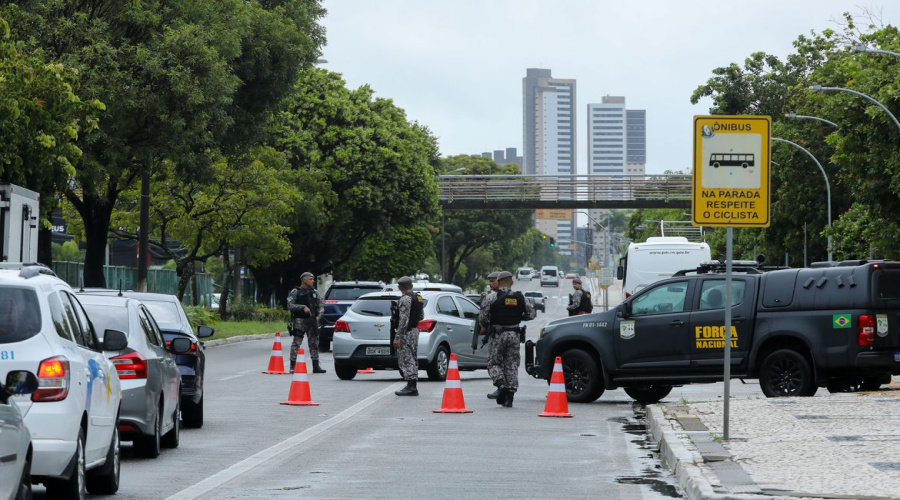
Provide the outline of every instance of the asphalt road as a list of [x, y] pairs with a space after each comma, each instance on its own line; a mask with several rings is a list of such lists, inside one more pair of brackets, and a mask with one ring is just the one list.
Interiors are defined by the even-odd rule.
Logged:
[[[679, 498], [672, 476], [659, 465], [646, 432], [643, 411], [621, 390], [607, 391], [596, 403], [568, 405], [573, 418], [541, 418], [548, 386], [520, 371], [520, 387], [513, 409], [502, 408], [484, 396], [494, 389], [485, 371], [462, 372], [462, 386], [469, 414], [438, 414], [445, 383], [422, 380], [419, 384], [420, 396], [399, 398], [392, 393], [403, 385], [396, 370], [359, 375], [350, 382], [336, 378], [330, 353], [323, 353], [320, 360], [329, 373], [310, 375], [311, 399], [321, 405], [304, 407], [279, 405], [288, 398], [290, 376], [264, 375], [273, 341], [264, 339], [207, 348], [207, 372], [204, 428], [182, 430], [180, 447], [153, 460], [136, 458], [125, 443], [119, 499], [181, 498], [475, 498]], [[540, 287], [538, 282], [516, 282], [514, 290], [541, 290], [548, 296], [547, 311], [528, 323], [528, 338], [536, 339], [541, 326], [551, 319], [564, 316], [572, 281], [562, 279], [559, 287]], [[722, 383], [675, 389], [666, 401], [722, 399]], [[735, 397], [760, 397], [759, 386], [732, 384]], [[618, 304], [621, 291], [610, 289], [610, 306]], [[47, 498], [42, 487], [37, 486], [34, 498]]]

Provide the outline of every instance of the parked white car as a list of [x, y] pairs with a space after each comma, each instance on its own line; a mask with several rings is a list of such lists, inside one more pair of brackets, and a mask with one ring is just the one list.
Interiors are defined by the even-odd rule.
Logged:
[[118, 490], [120, 473], [118, 418], [121, 399], [121, 388], [116, 369], [103, 350], [119, 351], [128, 345], [123, 332], [108, 331], [101, 344], [92, 325], [70, 286], [58, 278], [45, 266], [4, 263], [0, 265], [0, 381], [11, 371], [35, 369], [39, 388], [29, 396], [12, 396], [25, 418], [25, 423], [33, 434], [32, 482], [46, 485], [48, 498], [82, 498], [86, 492], [112, 495]]
[[31, 434], [16, 403], [10, 400], [11, 395], [27, 395], [37, 390], [37, 380], [33, 373], [23, 370], [8, 372], [5, 384], [0, 381], [0, 500], [31, 499], [31, 467], [32, 455]]

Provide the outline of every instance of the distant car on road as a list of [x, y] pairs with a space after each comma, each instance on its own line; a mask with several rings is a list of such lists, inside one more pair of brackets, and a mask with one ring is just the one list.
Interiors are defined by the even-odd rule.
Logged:
[[[419, 332], [418, 360], [420, 369], [425, 369], [430, 380], [446, 380], [450, 354], [456, 353], [460, 370], [486, 369], [487, 347], [482, 345], [473, 353], [471, 342], [479, 311], [478, 307], [460, 293], [442, 291], [425, 291], [420, 293], [425, 300], [424, 319], [418, 323]], [[398, 353], [390, 346], [391, 304], [400, 298], [400, 292], [378, 292], [364, 295], [358, 299], [335, 325], [334, 344], [334, 358], [335, 370], [340, 380], [353, 380], [359, 368], [398, 369]]]
[[335, 322], [344, 315], [353, 303], [362, 295], [384, 289], [385, 284], [380, 281], [339, 281], [331, 283], [323, 298], [324, 311], [319, 336], [319, 351], [330, 351], [333, 337]]
[[472, 301], [475, 305], [480, 307], [481, 299], [482, 301], [483, 297], [481, 294], [465, 294], [466, 298], [467, 298]]
[[580, 279], [580, 276], [576, 273], [569, 273], [565, 275], [565, 279]]
[[116, 330], [124, 332], [128, 338], [128, 347], [120, 351], [111, 351], [106, 353], [117, 369], [121, 383], [123, 395], [119, 421], [119, 431], [122, 440], [133, 441], [137, 454], [147, 458], [158, 458], [162, 447], [175, 448], [179, 446], [180, 423], [180, 394], [181, 376], [173, 354], [190, 352], [192, 342], [186, 338], [176, 338], [168, 349], [156, 322], [145, 305], [136, 299], [105, 295], [93, 295], [82, 293], [78, 297], [98, 332]]
[[546, 313], [546, 299], [548, 298], [538, 291], [526, 291], [524, 293], [525, 297], [533, 303], [535, 309]]
[[516, 275], [516, 279], [521, 280], [526, 280], [531, 281], [534, 277], [534, 269], [527, 267], [522, 267], [517, 270]]

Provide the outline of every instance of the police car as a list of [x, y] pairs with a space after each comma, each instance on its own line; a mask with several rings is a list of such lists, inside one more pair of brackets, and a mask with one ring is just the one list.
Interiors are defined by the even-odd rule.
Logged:
[[27, 370], [37, 374], [38, 388], [31, 396], [12, 396], [25, 416], [25, 423], [33, 434], [32, 481], [46, 485], [49, 498], [82, 498], [85, 492], [111, 494], [118, 490], [120, 473], [119, 435], [117, 427], [121, 396], [120, 384], [116, 369], [103, 350], [122, 350], [128, 344], [124, 332], [108, 330], [100, 343], [87, 315], [70, 287], [42, 265], [0, 263], [0, 379], [5, 379], [10, 371]]

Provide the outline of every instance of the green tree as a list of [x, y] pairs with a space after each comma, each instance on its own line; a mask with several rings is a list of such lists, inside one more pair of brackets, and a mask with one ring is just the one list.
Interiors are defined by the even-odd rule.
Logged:
[[259, 123], [291, 88], [297, 71], [315, 61], [325, 37], [317, 21], [324, 13], [317, 0], [277, 0], [264, 2], [153, 0], [137, 2], [109, 2], [105, 0], [59, 0], [6, 3], [0, 13], [14, 21], [15, 33], [41, 56], [78, 70], [82, 87], [79, 94], [83, 99], [100, 100], [109, 106], [96, 134], [79, 138], [78, 144], [84, 153], [77, 167], [76, 183], [65, 195], [83, 219], [86, 247], [84, 279], [87, 286], [104, 286], [102, 269], [112, 213], [121, 191], [131, 188], [144, 170], [164, 169], [169, 161], [177, 166], [177, 174], [186, 180], [207, 178], [218, 152], [239, 151], [259, 128]]
[[390, 229], [427, 224], [437, 213], [437, 187], [434, 169], [438, 153], [436, 140], [426, 128], [407, 121], [404, 111], [388, 99], [376, 98], [368, 85], [350, 91], [338, 74], [319, 69], [312, 69], [302, 72], [293, 93], [272, 124], [272, 146], [285, 153], [293, 169], [323, 176], [327, 185], [304, 193], [321, 201], [321, 207], [299, 207], [290, 221], [292, 252], [288, 259], [269, 266], [251, 266], [262, 296], [268, 297], [273, 291], [280, 301], [296, 283], [303, 270], [319, 274], [331, 271], [338, 279], [349, 275], [367, 239]]
[[84, 252], [79, 249], [78, 244], [74, 241], [67, 241], [61, 244], [52, 243], [52, 258], [54, 262], [83, 262]]
[[424, 268], [425, 263], [434, 259], [431, 233], [427, 227], [419, 225], [390, 228], [378, 234], [368, 237], [361, 246], [358, 256], [342, 268], [342, 277], [349, 279], [370, 280], [379, 280], [389, 283], [395, 278], [402, 276], [411, 276]]

